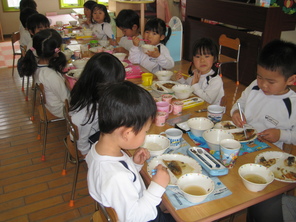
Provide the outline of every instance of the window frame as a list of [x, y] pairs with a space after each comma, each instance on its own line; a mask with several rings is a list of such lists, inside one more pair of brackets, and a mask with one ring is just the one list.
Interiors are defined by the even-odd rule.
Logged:
[[[65, 5], [64, 0], [59, 0], [59, 3], [60, 9], [64, 9], [79, 8], [83, 8], [83, 4], [88, 0], [76, 0], [77, 2], [77, 4], [66, 4]], [[98, 0], [95, 1], [99, 4], [102, 4], [106, 6], [108, 6], [108, 1], [106, 2], [101, 2]]]
[[15, 12], [19, 11], [19, 6], [15, 7], [9, 7], [8, 5], [8, 1], [10, 0], [2, 0], [3, 13], [4, 12]]

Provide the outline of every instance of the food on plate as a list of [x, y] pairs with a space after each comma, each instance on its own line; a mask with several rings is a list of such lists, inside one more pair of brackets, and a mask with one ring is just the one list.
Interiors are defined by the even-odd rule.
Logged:
[[238, 141], [242, 141], [249, 140], [255, 137], [256, 135], [256, 134], [254, 129], [246, 129], [247, 138], [245, 137], [244, 132], [243, 130], [239, 132], [236, 132], [232, 133], [234, 137], [234, 139]]
[[173, 160], [163, 160], [164, 163], [173, 174], [178, 178], [182, 176], [184, 174], [188, 173], [192, 173], [194, 170], [194, 168], [193, 168], [186, 163], [181, 161]]
[[162, 87], [157, 84], [155, 84], [155, 85], [157, 89], [157, 90], [162, 91], [164, 91]]
[[176, 84], [174, 83], [165, 83], [161, 85], [163, 85], [163, 86], [169, 89], [170, 89]]
[[74, 76], [74, 72], [69, 71], [67, 74], [69, 76], [73, 77]]
[[288, 166], [296, 166], [295, 157], [293, 156], [289, 156], [288, 158], [284, 160], [285, 165]]
[[266, 167], [269, 167], [275, 164], [276, 164], [276, 159], [274, 158], [267, 160], [266, 161], [265, 157], [261, 157], [259, 161], [259, 165], [260, 164]]
[[233, 124], [230, 122], [226, 122], [221, 125], [226, 129], [236, 129], [237, 127]]

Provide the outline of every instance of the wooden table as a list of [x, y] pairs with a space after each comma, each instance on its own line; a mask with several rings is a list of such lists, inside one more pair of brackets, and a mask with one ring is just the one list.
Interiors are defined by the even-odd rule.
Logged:
[[[174, 218], [178, 221], [213, 221], [244, 209], [250, 206], [295, 188], [296, 187], [296, 183], [286, 183], [275, 180], [262, 191], [258, 192], [254, 192], [248, 191], [243, 184], [238, 174], [238, 168], [245, 163], [254, 163], [254, 159], [259, 153], [269, 151], [281, 151], [280, 149], [272, 144], [268, 144], [272, 147], [263, 150], [239, 156], [233, 169], [230, 169], [228, 174], [224, 176], [220, 176], [219, 178], [224, 185], [233, 193], [226, 197], [179, 210], [175, 210], [165, 193], [163, 196], [163, 203]], [[185, 110], [183, 110], [183, 115], [191, 113], [191, 117], [201, 116], [205, 117], [207, 112], [199, 113], [193, 112], [196, 110], [202, 109], [207, 107], [207, 103], [205, 103], [196, 107]], [[157, 134], [172, 126], [167, 124], [163, 127], [158, 127], [153, 124], [147, 134]], [[147, 172], [147, 163], [142, 169], [141, 173], [146, 184], [150, 183], [151, 179]], [[186, 133], [183, 137], [191, 146], [196, 146]], [[230, 116], [224, 115], [222, 120], [229, 120]], [[177, 116], [171, 114], [169, 118], [173, 118]]]
[[71, 14], [62, 14], [58, 15], [48, 16], [46, 17], [51, 21], [51, 25], [53, 26], [56, 25], [57, 20], [58, 21], [62, 21], [64, 25], [65, 24], [69, 24], [69, 21], [71, 21], [77, 20], [74, 15], [73, 17]]

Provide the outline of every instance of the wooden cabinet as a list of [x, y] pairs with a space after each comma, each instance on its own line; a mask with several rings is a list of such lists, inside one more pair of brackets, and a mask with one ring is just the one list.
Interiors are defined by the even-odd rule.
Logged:
[[[224, 0], [187, 0], [186, 5], [186, 15], [184, 25], [184, 43], [183, 58], [187, 60], [192, 60], [192, 49], [195, 41], [202, 37], [210, 37], [218, 43], [218, 39], [221, 34], [225, 34], [229, 37], [234, 38], [239, 38], [241, 42], [241, 53], [239, 66], [240, 82], [248, 86], [256, 77], [256, 62], [258, 54], [263, 46], [272, 40], [280, 38], [282, 31], [291, 30], [295, 30], [296, 17], [284, 14], [281, 8], [275, 7], [269, 7], [269, 8], [257, 6], [253, 4], [249, 4]], [[235, 65], [230, 64], [222, 66], [222, 74], [236, 81]], [[219, 24], [214, 25], [202, 22], [202, 19], [212, 20], [220, 23], [227, 24], [227, 26]], [[257, 31], [261, 33], [261, 35], [250, 34], [250, 31]]]

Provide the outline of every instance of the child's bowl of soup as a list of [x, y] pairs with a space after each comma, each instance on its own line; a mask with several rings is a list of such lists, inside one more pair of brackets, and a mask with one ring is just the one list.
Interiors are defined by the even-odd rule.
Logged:
[[205, 200], [209, 194], [210, 194], [214, 191], [215, 187], [214, 181], [212, 179], [205, 175], [198, 173], [189, 173], [184, 175], [183, 175], [178, 179], [177, 184], [178, 187], [181, 191], [185, 198], [189, 201], [193, 203], [199, 203]]
[[155, 51], [153, 50], [157, 49], [157, 47], [153, 45], [148, 44], [144, 44], [141, 46], [144, 53], [147, 53], [149, 51]]

